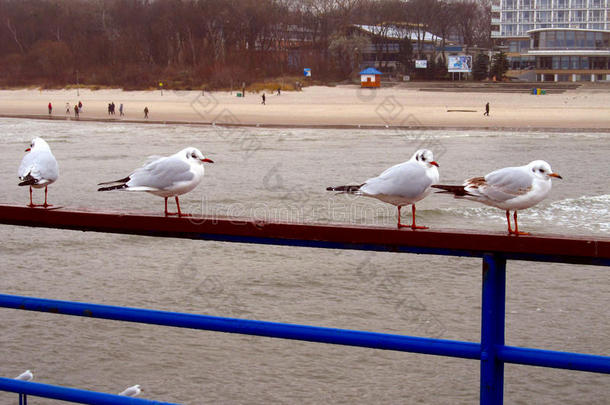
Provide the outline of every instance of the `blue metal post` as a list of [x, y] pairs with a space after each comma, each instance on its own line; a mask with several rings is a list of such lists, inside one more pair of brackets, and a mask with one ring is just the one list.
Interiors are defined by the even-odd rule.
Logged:
[[481, 357], [481, 372], [480, 405], [501, 405], [503, 401], [504, 364], [498, 357], [498, 349], [505, 344], [505, 301], [506, 279], [506, 259], [498, 254], [484, 254], [483, 259], [482, 306]]

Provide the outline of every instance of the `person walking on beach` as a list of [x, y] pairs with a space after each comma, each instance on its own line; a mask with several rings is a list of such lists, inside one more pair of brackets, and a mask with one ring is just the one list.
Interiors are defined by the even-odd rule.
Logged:
[[277, 95], [280, 96], [281, 94], [281, 87], [278, 87], [277, 91]]
[[121, 103], [119, 107], [120, 116], [124, 116], [123, 108], [123, 104]]
[[111, 103], [108, 103], [108, 115], [112, 114], [111, 113], [111, 109], [112, 109]]
[[83, 105], [81, 101], [79, 99], [78, 105], [79, 113], [82, 113], [82, 107]]
[[144, 109], [144, 118], [147, 119], [148, 119], [148, 116], [149, 110], [147, 106]]
[[262, 100], [261, 104], [266, 105], [266, 97], [264, 92], [262, 95]]
[[50, 101], [48, 104], [48, 112], [50, 116], [52, 113], [52, 104]]
[[77, 104], [75, 104], [74, 108], [75, 118], [79, 119], [79, 109]]
[[488, 101], [485, 106], [485, 111], [484, 116], [489, 116], [490, 105]]
[[66, 102], [66, 114], [69, 115], [71, 114], [70, 106], [69, 102]]

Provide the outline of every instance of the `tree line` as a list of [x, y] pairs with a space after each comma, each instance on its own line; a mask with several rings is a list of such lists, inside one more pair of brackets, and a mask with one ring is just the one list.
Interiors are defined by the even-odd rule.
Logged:
[[354, 57], [337, 52], [336, 40], [347, 35], [352, 24], [381, 25], [390, 23], [408, 24], [420, 35], [427, 31], [444, 38], [455, 38], [467, 46], [488, 47], [490, 39], [490, 6], [488, 0], [300, 0], [0, 0], [0, 85], [9, 86], [31, 85], [60, 86], [76, 84], [148, 88], [162, 82], [171, 88], [215, 88], [235, 86], [272, 77], [302, 74], [302, 67], [310, 67], [321, 81], [346, 78], [346, 58]]

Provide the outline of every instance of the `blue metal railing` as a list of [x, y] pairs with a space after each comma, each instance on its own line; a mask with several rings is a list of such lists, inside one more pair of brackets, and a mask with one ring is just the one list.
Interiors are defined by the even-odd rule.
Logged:
[[[67, 315], [105, 319], [296, 340], [480, 360], [480, 404], [503, 404], [504, 363], [509, 363], [610, 374], [610, 357], [604, 356], [505, 346], [505, 326], [506, 264], [508, 259], [610, 266], [610, 240], [596, 239], [545, 237], [510, 237], [505, 235], [446, 232], [407, 232], [387, 228], [278, 223], [266, 223], [244, 220], [221, 220], [192, 222], [185, 219], [123, 214], [114, 216], [100, 213], [48, 212], [36, 219], [37, 211], [25, 209], [23, 218], [20, 210], [0, 208], [0, 223], [158, 236], [339, 249], [373, 250], [478, 257], [483, 258], [481, 343], [468, 342], [261, 321], [84, 303], [0, 294], [0, 307]], [[28, 382], [7, 383], [6, 379], [0, 379], [0, 390], [46, 396], [65, 387], [45, 386], [34, 392]], [[105, 404], [102, 393], [90, 393], [84, 396], [92, 404]], [[12, 215], [2, 217], [6, 211]]]

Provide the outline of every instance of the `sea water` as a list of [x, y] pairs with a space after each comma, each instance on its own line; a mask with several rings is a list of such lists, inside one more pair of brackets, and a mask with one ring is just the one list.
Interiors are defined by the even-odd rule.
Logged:
[[[3, 204], [27, 204], [28, 188], [17, 186], [17, 167], [32, 137], [40, 136], [48, 141], [60, 165], [60, 179], [49, 187], [49, 203], [65, 207], [162, 213], [163, 199], [145, 193], [97, 192], [97, 183], [125, 177], [151, 155], [168, 155], [193, 145], [216, 163], [207, 165], [202, 185], [180, 199], [183, 211], [199, 214], [303, 222], [365, 224], [395, 227], [396, 208], [369, 198], [338, 195], [325, 191], [327, 185], [358, 184], [409, 158], [417, 148], [431, 148], [440, 166], [441, 183], [452, 185], [501, 167], [525, 164], [534, 159], [544, 159], [565, 179], [555, 180], [549, 197], [539, 205], [519, 213], [520, 229], [537, 234], [610, 236], [610, 183], [608, 164], [610, 133], [463, 131], [283, 129], [0, 119], [0, 184]], [[481, 259], [265, 246], [2, 226], [2, 293], [156, 309], [473, 341], [480, 341]], [[36, 381], [107, 392], [119, 392], [129, 385], [141, 384], [146, 398], [192, 404], [215, 403], [395, 403], [470, 404], [479, 401], [479, 363], [475, 361], [97, 320], [0, 309], [1, 375], [10, 377], [32, 368]], [[610, 350], [610, 327], [606, 309], [610, 301], [610, 273], [603, 267], [536, 263], [511, 261], [508, 265], [506, 343], [512, 345], [607, 355]], [[610, 396], [610, 381], [606, 375], [507, 365], [505, 384], [506, 403], [588, 404], [605, 402]], [[506, 222], [504, 211], [434, 193], [417, 205], [417, 223], [435, 229], [474, 229], [504, 233]], [[15, 403], [15, 394], [0, 393], [0, 403]], [[42, 202], [44, 192], [35, 189], [34, 202]], [[36, 399], [39, 404], [55, 402]]]

